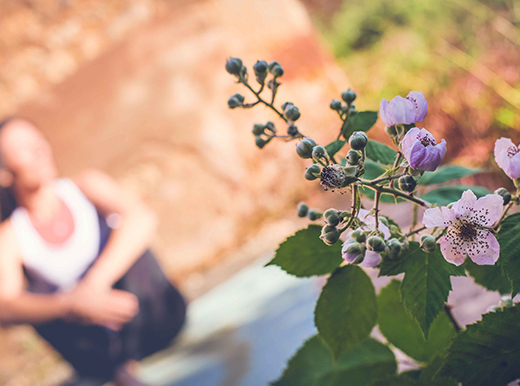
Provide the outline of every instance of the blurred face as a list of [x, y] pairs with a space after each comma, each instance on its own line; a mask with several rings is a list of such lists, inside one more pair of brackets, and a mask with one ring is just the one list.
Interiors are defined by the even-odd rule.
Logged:
[[35, 190], [52, 180], [56, 177], [56, 170], [50, 146], [39, 130], [30, 122], [15, 119], [4, 126], [0, 132], [0, 152], [2, 164], [2, 168], [8, 171], [12, 176], [12, 183], [18, 187], [27, 190]]

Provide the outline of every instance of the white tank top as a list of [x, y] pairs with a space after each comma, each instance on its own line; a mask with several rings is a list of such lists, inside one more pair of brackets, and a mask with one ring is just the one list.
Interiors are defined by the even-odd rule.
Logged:
[[100, 234], [98, 214], [94, 206], [70, 179], [57, 179], [55, 183], [57, 193], [71, 212], [74, 223], [74, 230], [71, 236], [62, 244], [56, 246], [45, 241], [34, 227], [25, 208], [17, 207], [10, 217], [12, 226], [21, 251], [24, 265], [28, 269], [36, 272], [63, 291], [71, 289], [98, 256], [100, 241]]

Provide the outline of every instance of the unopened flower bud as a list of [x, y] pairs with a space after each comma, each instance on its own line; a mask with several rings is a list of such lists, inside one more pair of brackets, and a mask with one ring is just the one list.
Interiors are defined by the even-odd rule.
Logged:
[[507, 189], [506, 189], [502, 187], [502, 188], [497, 189], [494, 193], [501, 196], [503, 199], [503, 205], [507, 205], [511, 200], [512, 196]]
[[324, 219], [326, 223], [332, 226], [337, 226], [340, 222], [341, 221], [340, 212], [335, 209], [330, 209], [326, 210], [323, 215]]
[[315, 164], [314, 164], [305, 169], [305, 173], [304, 175], [307, 180], [311, 181], [316, 179], [320, 177], [321, 173], [321, 169], [319, 165]]
[[255, 143], [257, 147], [261, 149], [266, 145], [268, 141], [267, 141], [260, 136], [256, 136], [255, 139]]
[[408, 175], [406, 175], [399, 178], [399, 188], [405, 192], [413, 192], [415, 189], [417, 184], [415, 180], [412, 176]]
[[401, 243], [395, 238], [391, 238], [386, 244], [385, 252], [390, 259], [393, 259], [398, 257], [401, 251], [402, 247]]
[[308, 217], [311, 221], [315, 221], [321, 218], [322, 217], [322, 213], [321, 212], [317, 210], [311, 209], [308, 213]]
[[385, 126], [385, 132], [391, 137], [396, 137], [397, 135], [398, 134], [395, 126]]
[[513, 306], [513, 302], [511, 296], [512, 295], [504, 295], [506, 296], [502, 296], [501, 299], [499, 303], [499, 307], [505, 308], [506, 307], [511, 307]]
[[343, 92], [341, 96], [344, 101], [348, 104], [350, 104], [355, 100], [357, 96], [355, 92], [354, 92], [350, 89], [346, 90], [348, 91]]
[[294, 137], [298, 135], [299, 133], [297, 126], [293, 125], [290, 125], [287, 129], [287, 133], [289, 136]]
[[225, 68], [228, 73], [239, 76], [241, 73], [243, 65], [243, 64], [240, 58], [231, 58], [226, 61], [226, 63]]
[[384, 240], [378, 236], [372, 236], [368, 238], [367, 243], [367, 248], [372, 251], [379, 253], [383, 252], [384, 251], [386, 246]]
[[273, 133], [277, 132], [276, 131], [275, 127], [273, 122], [269, 121], [265, 124], [265, 128]]
[[349, 139], [349, 144], [352, 149], [357, 150], [363, 150], [366, 146], [368, 142], [368, 138], [366, 134], [363, 132], [357, 131], [352, 134]]
[[312, 151], [314, 147], [316, 145], [315, 141], [309, 138], [305, 138], [299, 142], [296, 146], [296, 151], [297, 153], [300, 157], [305, 159], [312, 158]]
[[257, 61], [253, 67], [254, 72], [258, 83], [263, 84], [267, 75], [267, 73], [268, 65], [266, 61], [260, 60], [258, 61]]
[[258, 136], [264, 134], [265, 130], [265, 126], [261, 124], [255, 124], [252, 131], [253, 135]]
[[356, 106], [353, 104], [351, 104], [349, 110], [349, 116], [352, 116], [356, 114], [357, 113]]
[[351, 237], [360, 243], [364, 243], [366, 240], [366, 233], [364, 233], [362, 229], [358, 229], [353, 232], [352, 231]]
[[421, 237], [421, 241], [420, 246], [425, 252], [430, 253], [434, 252], [436, 248], [437, 244], [437, 243], [434, 237], [426, 234]]
[[278, 62], [274, 61], [270, 63], [269, 62], [268, 68], [270, 73], [275, 77], [280, 77], [282, 76], [284, 72], [282, 67]]
[[338, 241], [339, 239], [340, 233], [338, 229], [335, 226], [331, 225], [327, 225], [322, 228], [322, 229], [320, 238], [328, 245], [332, 245]]
[[292, 104], [289, 104], [284, 110], [284, 115], [286, 119], [293, 122], [298, 120], [299, 119], [301, 115], [298, 108]]
[[344, 244], [342, 248], [342, 256], [345, 261], [351, 264], [358, 264], [362, 262], [365, 256], [366, 247], [359, 243], [354, 240], [348, 240]]
[[297, 213], [298, 217], [302, 217], [300, 218], [306, 217], [309, 211], [309, 207], [304, 203], [302, 202], [298, 204], [297, 209]]
[[312, 158], [316, 160], [318, 160], [322, 158], [327, 158], [327, 154], [326, 149], [322, 146], [315, 146], [312, 151]]
[[351, 165], [356, 165], [358, 164], [361, 157], [360, 153], [358, 151], [351, 149], [347, 154], [346, 158], [348, 163]]
[[333, 110], [337, 111], [341, 110], [342, 105], [341, 101], [337, 100], [332, 100], [330, 104], [330, 108]]
[[228, 101], [228, 107], [232, 109], [243, 106], [243, 103], [245, 99], [242, 95], [237, 93], [230, 97]]

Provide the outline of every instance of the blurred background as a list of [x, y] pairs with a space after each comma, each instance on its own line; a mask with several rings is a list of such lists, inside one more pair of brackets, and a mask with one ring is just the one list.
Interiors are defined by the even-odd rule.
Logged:
[[[98, 167], [116, 178], [124, 187], [139, 194], [160, 216], [160, 228], [153, 245], [167, 274], [177, 282], [189, 299], [197, 299], [263, 254], [272, 251], [280, 241], [307, 222], [296, 218], [294, 207], [301, 199], [322, 208], [344, 205], [345, 198], [312, 188], [302, 177], [304, 163], [295, 156], [292, 144], [274, 143], [259, 152], [250, 133], [253, 123], [276, 119], [262, 107], [247, 111], [228, 111], [226, 100], [235, 92], [244, 92], [224, 70], [225, 58], [237, 55], [250, 67], [259, 59], [280, 61], [285, 71], [277, 101], [293, 101], [302, 111], [299, 127], [322, 144], [334, 139], [340, 123], [327, 104], [350, 86], [358, 93], [357, 110], [378, 109], [380, 100], [421, 89], [429, 102], [429, 112], [423, 126], [448, 142], [448, 159], [466, 166], [483, 166], [489, 171], [468, 181], [494, 189], [509, 183], [492, 162], [493, 142], [501, 136], [510, 136], [516, 144], [520, 139], [520, 0], [73, 0], [0, 0], [0, 116], [21, 115], [37, 123], [53, 145], [61, 175], [69, 176], [86, 167]], [[55, 385], [71, 372], [67, 365], [26, 326], [0, 330], [0, 385], [18, 386]], [[388, 142], [379, 121], [374, 134], [379, 141]]]

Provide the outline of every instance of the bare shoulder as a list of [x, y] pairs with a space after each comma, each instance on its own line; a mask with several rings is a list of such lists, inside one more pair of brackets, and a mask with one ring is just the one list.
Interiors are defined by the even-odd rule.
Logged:
[[13, 230], [11, 221], [12, 220], [8, 219], [0, 223], [0, 260], [5, 259], [19, 259], [20, 255], [19, 247], [15, 237], [14, 230]]

